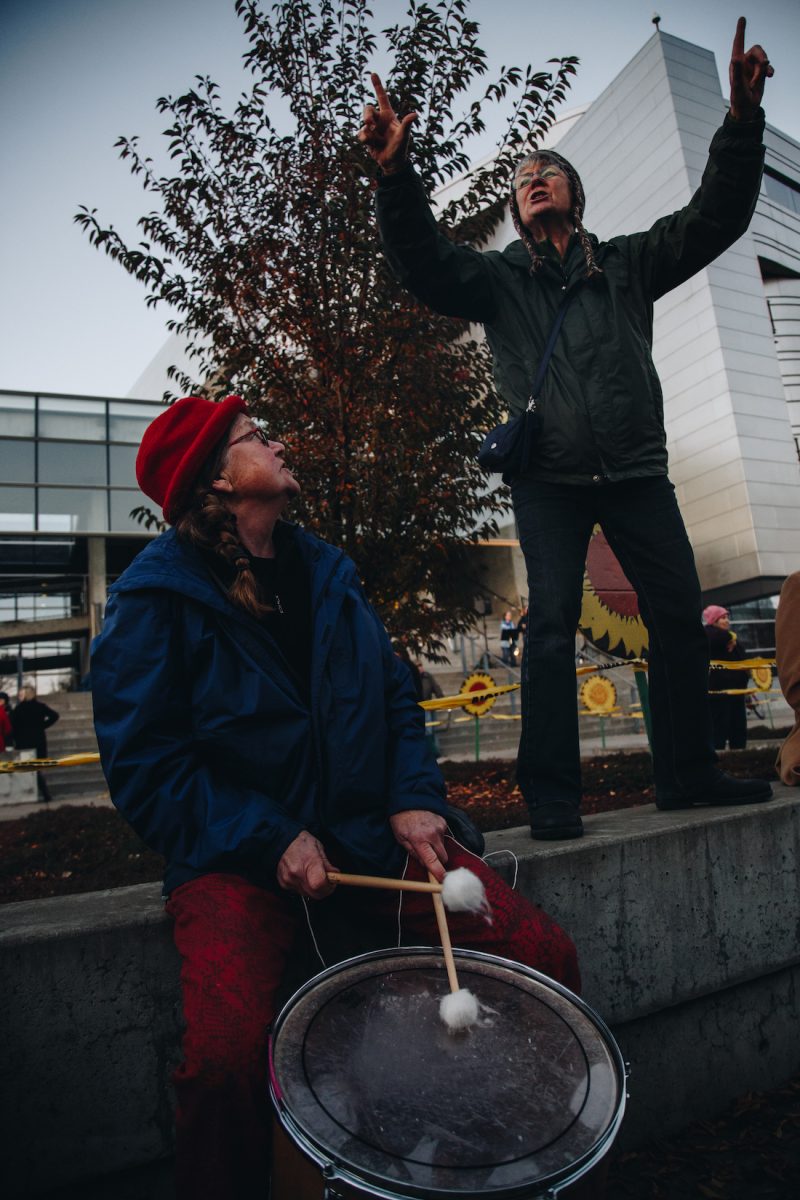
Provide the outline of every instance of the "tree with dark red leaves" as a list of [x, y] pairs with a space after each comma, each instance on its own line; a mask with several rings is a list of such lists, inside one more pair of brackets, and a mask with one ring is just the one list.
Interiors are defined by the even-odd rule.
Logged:
[[[390, 276], [378, 247], [373, 208], [375, 166], [355, 139], [379, 42], [366, 0], [283, 0], [268, 9], [254, 0], [235, 0], [249, 46], [243, 58], [254, 83], [227, 114], [214, 81], [199, 76], [192, 91], [157, 101], [168, 120], [168, 168], [161, 174], [133, 137], [118, 140], [120, 153], [157, 207], [138, 221], [144, 240], [130, 243], [86, 207], [75, 216], [92, 241], [144, 283], [149, 306], [164, 302], [176, 315], [166, 324], [189, 344], [193, 374], [172, 370], [177, 395], [242, 393], [273, 436], [287, 441], [287, 457], [304, 487], [295, 515], [323, 538], [344, 547], [356, 562], [369, 595], [393, 635], [435, 657], [443, 637], [469, 628], [480, 583], [470, 563], [469, 541], [490, 537], [507, 503], [503, 494], [486, 494], [485, 478], [474, 460], [480, 434], [501, 419], [500, 404], [491, 386], [488, 353], [465, 324], [424, 311]], [[550, 125], [575, 69], [572, 57], [553, 61], [549, 72], [508, 68], [470, 99], [487, 67], [466, 0], [443, 0], [437, 4], [411, 3], [403, 20], [382, 33], [394, 63], [385, 80], [399, 112], [415, 110], [414, 160], [427, 190], [434, 191], [468, 171], [470, 140], [483, 131], [486, 107], [507, 102], [510, 110], [496, 157], [457, 186], [438, 216], [449, 237], [480, 244], [501, 217], [514, 162]]]

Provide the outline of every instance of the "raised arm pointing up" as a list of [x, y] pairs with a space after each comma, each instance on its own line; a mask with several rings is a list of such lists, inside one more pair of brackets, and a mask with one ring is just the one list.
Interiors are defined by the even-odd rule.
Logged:
[[394, 110], [380, 78], [376, 73], [372, 73], [371, 78], [375, 91], [378, 104], [366, 104], [363, 111], [363, 124], [358, 133], [358, 140], [364, 144], [368, 152], [385, 173], [389, 174], [401, 168], [407, 159], [412, 125], [419, 115], [413, 111], [401, 119]]

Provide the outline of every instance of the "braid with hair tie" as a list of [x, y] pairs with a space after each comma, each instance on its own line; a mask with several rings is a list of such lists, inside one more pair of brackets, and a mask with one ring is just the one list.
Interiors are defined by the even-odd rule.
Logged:
[[[189, 507], [175, 523], [178, 533], [197, 546], [210, 550], [225, 560], [237, 572], [227, 591], [231, 601], [258, 619], [277, 610], [263, 601], [258, 583], [253, 573], [251, 556], [239, 540], [236, 519], [210, 486], [206, 478], [197, 485]], [[216, 477], [217, 471], [211, 470], [211, 478]]]

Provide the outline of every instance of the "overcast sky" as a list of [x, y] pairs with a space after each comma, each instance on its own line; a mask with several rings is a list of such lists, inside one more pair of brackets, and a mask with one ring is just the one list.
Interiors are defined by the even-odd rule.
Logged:
[[[244, 83], [240, 62], [246, 43], [231, 0], [0, 0], [0, 152], [3, 210], [0, 226], [0, 268], [3, 280], [0, 317], [0, 388], [123, 397], [165, 340], [166, 311], [146, 309], [144, 288], [90, 245], [71, 218], [80, 204], [98, 208], [101, 218], [131, 235], [135, 219], [152, 206], [112, 147], [118, 135], [141, 134], [143, 147], [157, 149], [164, 121], [154, 110], [159, 95], [187, 90], [196, 74], [210, 74], [233, 104]], [[530, 62], [541, 68], [550, 57], [576, 53], [582, 61], [565, 109], [589, 102], [612, 80], [652, 34], [653, 0], [473, 0], [470, 14], [482, 24], [482, 41], [494, 73], [501, 64]], [[765, 99], [768, 121], [800, 141], [800, 3], [796, 0], [759, 0], [750, 7], [747, 42], [762, 41], [776, 70]], [[666, 0], [658, 6], [662, 30], [715, 51], [720, 73], [726, 76], [730, 45], [743, 0]], [[376, 26], [385, 27], [403, 7], [375, 0]], [[363, 85], [354, 84], [354, 107], [363, 101]]]

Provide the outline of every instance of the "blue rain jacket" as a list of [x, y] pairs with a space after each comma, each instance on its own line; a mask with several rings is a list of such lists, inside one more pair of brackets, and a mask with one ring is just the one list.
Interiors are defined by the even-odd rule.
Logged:
[[295, 677], [274, 639], [253, 619], [230, 602], [198, 552], [169, 531], [150, 544], [111, 588], [104, 627], [92, 650], [92, 678], [95, 720], [102, 762], [114, 804], [149, 846], [166, 857], [165, 892], [208, 871], [233, 872], [275, 889], [277, 865], [286, 848], [303, 829], [319, 837], [338, 866], [388, 875], [399, 871], [405, 855], [393, 837], [387, 817], [404, 810], [423, 809], [445, 814], [445, 786], [425, 740], [423, 712], [417, 704], [409, 670], [394, 654], [382, 624], [364, 596], [354, 565], [343, 553], [296, 527], [282, 522], [281, 535], [296, 539], [311, 580], [313, 639], [310, 700], [303, 699]]

